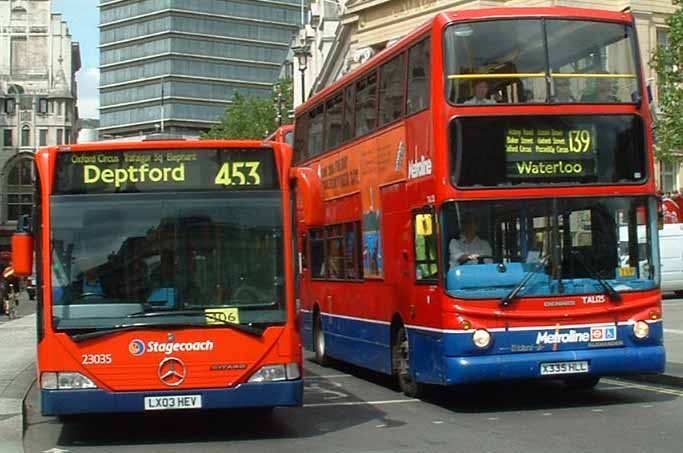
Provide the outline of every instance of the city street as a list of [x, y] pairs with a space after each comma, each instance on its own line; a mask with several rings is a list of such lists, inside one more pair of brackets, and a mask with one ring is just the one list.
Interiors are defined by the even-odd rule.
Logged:
[[[36, 307], [36, 300], [29, 300], [28, 296], [25, 290], [20, 292], [19, 297], [19, 304], [17, 305], [16, 312], [17, 318], [19, 318], [35, 313]], [[10, 321], [8, 317], [4, 314], [0, 316], [0, 324]]]
[[[683, 435], [680, 428], [683, 414], [683, 390], [606, 377], [593, 392], [567, 391], [560, 382], [526, 382], [482, 385], [435, 391], [424, 401], [409, 399], [397, 391], [388, 378], [341, 364], [323, 368], [306, 359], [306, 381], [305, 408], [277, 409], [269, 416], [241, 411], [100, 416], [64, 421], [39, 416], [37, 393], [34, 386], [27, 400], [27, 429], [24, 443], [27, 451], [112, 452], [229, 451], [250, 452], [273, 451], [402, 451], [451, 452], [455, 451], [556, 452], [584, 451], [661, 452], [679, 451]], [[665, 316], [670, 316], [667, 338], [674, 342], [683, 338], [683, 317], [683, 299], [667, 299], [665, 303]]]

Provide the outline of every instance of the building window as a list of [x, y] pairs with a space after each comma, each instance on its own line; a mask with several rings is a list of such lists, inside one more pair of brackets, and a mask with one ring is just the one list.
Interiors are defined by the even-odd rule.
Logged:
[[666, 194], [678, 191], [677, 177], [678, 169], [678, 165], [673, 163], [661, 162], [660, 165], [660, 187], [661, 191]]
[[14, 114], [14, 112], [16, 108], [16, 100], [13, 98], [6, 98], [4, 101], [4, 112], [7, 114]]
[[48, 106], [49, 102], [47, 98], [40, 98], [39, 101], [38, 109], [38, 113], [44, 114], [48, 113]]
[[34, 189], [33, 185], [34, 169], [33, 161], [29, 159], [23, 159], [18, 161], [14, 167], [10, 170], [8, 181], [7, 210], [8, 215], [6, 220], [15, 221], [22, 215], [31, 214], [33, 202], [33, 193]]
[[27, 147], [31, 146], [30, 139], [30, 127], [26, 125], [22, 127], [21, 136], [21, 146], [23, 147]]
[[65, 131], [65, 144], [69, 144], [72, 143], [71, 130], [70, 128], [66, 128]]
[[47, 143], [48, 129], [40, 129], [39, 132], [39, 146], [47, 146]]
[[3, 146], [10, 147], [12, 146], [12, 130], [10, 129], [4, 129], [3, 132]]
[[63, 138], [63, 129], [57, 129], [57, 145], [61, 145], [64, 143]]

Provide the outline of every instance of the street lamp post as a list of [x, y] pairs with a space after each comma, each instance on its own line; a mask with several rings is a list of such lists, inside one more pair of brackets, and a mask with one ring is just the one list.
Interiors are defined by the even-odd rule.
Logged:
[[305, 78], [305, 72], [307, 68], [308, 60], [311, 55], [310, 51], [308, 46], [302, 44], [302, 46], [294, 48], [292, 50], [298, 61], [298, 68], [301, 74], [302, 103], [306, 101]]

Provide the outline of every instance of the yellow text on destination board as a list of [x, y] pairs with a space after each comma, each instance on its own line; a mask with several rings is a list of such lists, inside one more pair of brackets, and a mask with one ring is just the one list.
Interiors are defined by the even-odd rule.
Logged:
[[102, 182], [108, 184], [112, 184], [117, 188], [128, 182], [137, 183], [154, 182], [152, 183], [167, 182], [185, 182], [185, 165], [182, 163], [175, 167], [163, 167], [165, 168], [151, 167], [145, 163], [139, 166], [129, 166], [125, 168], [107, 169], [102, 169], [95, 165], [84, 165], [83, 167], [85, 184], [96, 184]]

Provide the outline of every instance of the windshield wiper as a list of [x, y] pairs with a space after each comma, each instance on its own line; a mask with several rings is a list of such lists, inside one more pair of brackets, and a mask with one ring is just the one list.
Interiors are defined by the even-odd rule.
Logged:
[[598, 272], [590, 265], [586, 262], [581, 254], [576, 250], [572, 250], [571, 253], [588, 272], [595, 280], [597, 280], [604, 289], [611, 301], [621, 302], [623, 299], [620, 293], [613, 288], [606, 280], [602, 278]]
[[[71, 338], [76, 342], [80, 342], [113, 334], [126, 331], [146, 329], [166, 329], [188, 327], [207, 327], [207, 324], [194, 322], [178, 324], [165, 322], [160, 324], [134, 323], [124, 323], [115, 325], [110, 328], [79, 334], [72, 335]], [[230, 322], [219, 317], [212, 313], [207, 313], [197, 310], [183, 310], [185, 311], [167, 312], [143, 312], [130, 314], [126, 318], [146, 318], [164, 316], [187, 316], [187, 317], [200, 315], [215, 321], [219, 322], [221, 326], [225, 326], [254, 336], [261, 337], [265, 331], [265, 327], [260, 327], [244, 324], [238, 324]]]
[[540, 269], [546, 265], [550, 255], [544, 255], [540, 260], [533, 269], [528, 272], [523, 278], [506, 296], [501, 299], [500, 304], [502, 306], [509, 306], [514, 300], [518, 295], [521, 290], [533, 276], [537, 274], [540, 270]]
[[[208, 313], [203, 310], [178, 310], [176, 311], [158, 311], [133, 313], [126, 316], [128, 318], [145, 318], [171, 316], [184, 316], [188, 317], [195, 316], [201, 316], [218, 322], [222, 325], [256, 336], [262, 336], [266, 328], [255, 326], [251, 324], [242, 324], [234, 323], [220, 317], [214, 313]], [[195, 324], [203, 327], [206, 324]]]
[[[80, 342], [92, 339], [110, 335], [121, 332], [144, 329], [165, 329], [179, 326], [176, 324], [170, 324], [166, 323], [162, 324], [145, 324], [136, 323], [132, 324], [119, 324], [115, 325], [110, 328], [84, 333], [71, 335], [71, 339], [76, 342]], [[189, 325], [204, 326], [199, 324], [185, 324]]]

